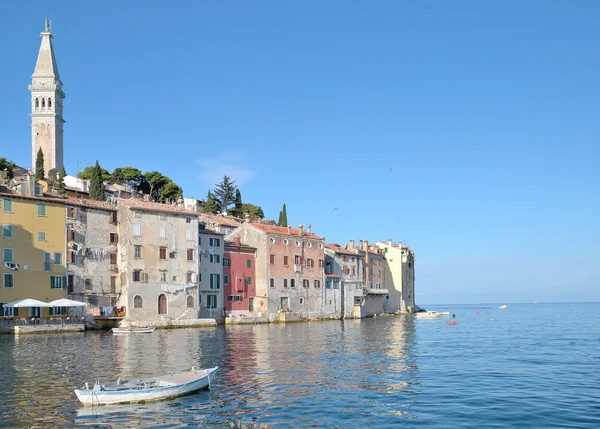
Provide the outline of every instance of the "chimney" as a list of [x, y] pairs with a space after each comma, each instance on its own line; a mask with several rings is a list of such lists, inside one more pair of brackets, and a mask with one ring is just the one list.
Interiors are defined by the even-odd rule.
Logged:
[[354, 240], [350, 240], [349, 245], [350, 249], [354, 249]]
[[359, 240], [359, 249], [362, 249], [363, 245], [363, 240]]
[[241, 242], [239, 234], [238, 236], [237, 234], [234, 238], [234, 244], [238, 246], [239, 246]]
[[363, 250], [366, 252], [368, 252], [369, 248], [369, 245], [367, 240], [364, 240], [363, 245]]
[[298, 227], [299, 232], [299, 236], [302, 237], [303, 235], [303, 226], [301, 223]]
[[307, 227], [307, 233], [309, 233], [310, 235], [311, 231], [311, 226], [312, 228], [311, 224], [308, 224]]
[[247, 212], [245, 215], [245, 223], [250, 223], [250, 216]]
[[287, 231], [288, 235], [291, 235], [292, 233], [292, 229], [291, 225], [288, 225], [287, 227]]

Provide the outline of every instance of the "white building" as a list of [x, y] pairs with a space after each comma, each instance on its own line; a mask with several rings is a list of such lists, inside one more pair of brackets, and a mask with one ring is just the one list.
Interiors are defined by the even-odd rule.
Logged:
[[206, 228], [206, 224], [200, 220], [198, 234], [198, 248], [199, 318], [213, 318], [220, 324], [224, 319], [224, 312], [225, 308], [223, 288], [223, 264], [224, 242], [224, 234]]

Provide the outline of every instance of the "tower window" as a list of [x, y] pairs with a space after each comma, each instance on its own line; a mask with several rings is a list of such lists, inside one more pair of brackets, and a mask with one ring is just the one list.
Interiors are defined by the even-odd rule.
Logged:
[[42, 102], [41, 107], [44, 108], [45, 108], [45, 100], [46, 99], [42, 98]]
[[39, 108], [39, 98], [36, 98], [35, 101], [35, 107], [38, 108]]
[[51, 98], [49, 98], [48, 101], [48, 107], [51, 108], [52, 106]]

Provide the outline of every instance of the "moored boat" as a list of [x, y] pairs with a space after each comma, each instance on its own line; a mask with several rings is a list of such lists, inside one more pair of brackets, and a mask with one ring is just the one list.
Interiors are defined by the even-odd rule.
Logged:
[[506, 309], [508, 306], [506, 304], [502, 304], [504, 305], [499, 306], [499, 309]]
[[433, 311], [424, 311], [426, 312], [421, 312], [415, 313], [415, 316], [418, 318], [422, 319], [437, 318], [442, 316], [442, 313], [437, 312]]
[[155, 327], [151, 326], [152, 327], [147, 327], [133, 328], [129, 327], [125, 328], [112, 328], [113, 335], [114, 334], [128, 334], [147, 333], [151, 333], [154, 331]]
[[193, 367], [191, 371], [175, 374], [127, 381], [118, 379], [116, 383], [110, 384], [104, 384], [97, 382], [92, 385], [86, 383], [82, 388], [73, 390], [83, 406], [94, 406], [157, 401], [185, 395], [210, 386], [218, 367], [196, 370]]

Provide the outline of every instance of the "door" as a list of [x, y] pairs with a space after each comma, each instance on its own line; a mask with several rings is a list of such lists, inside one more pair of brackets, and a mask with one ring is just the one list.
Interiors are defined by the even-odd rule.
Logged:
[[281, 302], [281, 307], [280, 305], [281, 310], [285, 312], [289, 311], [289, 298], [287, 297], [281, 297], [280, 304]]
[[162, 294], [160, 294], [158, 300], [158, 314], [161, 315], [166, 315], [167, 313], [167, 300], [166, 295]]
[[248, 307], [248, 311], [250, 312], [254, 312], [254, 298], [249, 298], [248, 303], [249, 301]]

